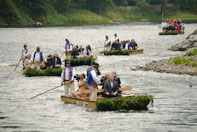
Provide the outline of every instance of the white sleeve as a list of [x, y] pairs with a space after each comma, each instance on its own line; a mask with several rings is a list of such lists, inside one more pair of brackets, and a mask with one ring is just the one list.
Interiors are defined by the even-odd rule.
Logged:
[[61, 82], [63, 83], [64, 82], [63, 77], [64, 73], [63, 75], [64, 70], [63, 68], [61, 75]]
[[43, 60], [46, 62], [47, 61], [44, 53], [42, 51]]
[[90, 73], [94, 81], [98, 84], [100, 83], [100, 80], [97, 76], [95, 70], [92, 70]]
[[31, 56], [31, 60], [33, 63], [34, 52], [33, 52]]
[[73, 67], [73, 71], [72, 75], [73, 73], [71, 80], [74, 80], [74, 77], [76, 73], [75, 74], [75, 69]]

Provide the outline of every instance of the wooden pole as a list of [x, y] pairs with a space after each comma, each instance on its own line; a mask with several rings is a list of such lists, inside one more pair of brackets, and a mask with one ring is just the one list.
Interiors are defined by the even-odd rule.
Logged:
[[21, 60], [21, 59], [20, 57], [19, 61], [16, 66], [14, 70], [14, 72], [15, 72]]
[[[30, 100], [35, 98], [36, 97], [37, 97], [46, 93], [53, 90], [58, 88], [62, 86], [64, 85], [58, 85], [60, 86], [57, 86], [53, 88], [47, 90], [36, 95], [30, 98]], [[69, 82], [68, 82], [64, 84], [65, 85], [71, 83]]]

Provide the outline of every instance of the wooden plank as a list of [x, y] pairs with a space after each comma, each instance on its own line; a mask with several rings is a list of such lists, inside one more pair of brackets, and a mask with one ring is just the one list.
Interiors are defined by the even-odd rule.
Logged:
[[[126, 87], [128, 88], [119, 88], [119, 91], [128, 91], [133, 89], [130, 87]], [[104, 89], [97, 89], [97, 93], [103, 93], [104, 91]], [[90, 90], [84, 90], [85, 95], [86, 94], [89, 94], [90, 92]]]
[[140, 50], [131, 50], [130, 49], [129, 54], [142, 54], [143, 53], [143, 49], [138, 49]]

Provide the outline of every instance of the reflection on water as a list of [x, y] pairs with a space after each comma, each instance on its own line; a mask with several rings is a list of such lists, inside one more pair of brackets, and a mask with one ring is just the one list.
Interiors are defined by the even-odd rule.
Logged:
[[[52, 28], [0, 28], [0, 70], [0, 131], [94, 131], [116, 131], [157, 132], [158, 130], [163, 132], [170, 131], [186, 131], [195, 132], [197, 123], [197, 99], [196, 94], [197, 90], [197, 77], [185, 75], [178, 75], [162, 73], [158, 73], [150, 71], [131, 71], [131, 67], [138, 65], [144, 65], [149, 62], [165, 58], [173, 57], [181, 54], [181, 52], [172, 52], [166, 50], [172, 45], [185, 39], [187, 35], [191, 33], [197, 26], [197, 24], [186, 24], [186, 34], [174, 36], [159, 36], [157, 33], [161, 31], [155, 23], [142, 23], [138, 24], [127, 24], [107, 26], [62, 27]], [[60, 84], [60, 77], [34, 77], [28, 78], [23, 76], [21, 70], [21, 66], [13, 73], [14, 66], [6, 66], [18, 62], [23, 44], [26, 43], [32, 53], [38, 45], [45, 54], [52, 54], [56, 52], [62, 55], [65, 38], [69, 38], [72, 43], [85, 46], [90, 43], [93, 50], [98, 56], [98, 61], [101, 66], [100, 69], [103, 74], [107, 72], [117, 71], [122, 81], [122, 86], [132, 86], [134, 90], [130, 91], [139, 95], [152, 95], [155, 97], [154, 102], [154, 107], [150, 107], [150, 111], [142, 111], [138, 112], [134, 111], [126, 112], [99, 112], [77, 106], [64, 103], [60, 101], [60, 95], [64, 93], [62, 87], [44, 95], [38, 97], [33, 100], [27, 100], [40, 92], [56, 86]], [[140, 47], [144, 49], [144, 54], [127, 56], [105, 56], [98, 54], [103, 48], [103, 43], [105, 35], [109, 35], [110, 39], [113, 39], [113, 33], [117, 33], [121, 40], [125, 40], [134, 38]], [[86, 72], [87, 66], [76, 67], [77, 73], [81, 73]], [[193, 87], [188, 86], [192, 82]]]

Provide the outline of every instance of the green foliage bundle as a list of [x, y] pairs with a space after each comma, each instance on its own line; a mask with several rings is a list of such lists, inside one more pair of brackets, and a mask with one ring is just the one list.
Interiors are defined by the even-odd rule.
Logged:
[[29, 68], [31, 69], [27, 69], [23, 74], [28, 77], [39, 76], [61, 76], [62, 70], [61, 68], [56, 69], [48, 68], [44, 70], [36, 70]]
[[153, 102], [153, 96], [139, 96], [135, 97], [129, 97], [115, 98], [111, 98], [109, 99], [105, 98], [97, 99], [96, 102], [97, 110], [100, 111], [107, 111], [124, 110], [148, 110], [148, 108], [147, 107], [150, 102], [154, 103]]
[[129, 55], [129, 51], [125, 50], [113, 50], [107, 51], [105, 50], [101, 52], [102, 54], [107, 55]]
[[90, 57], [86, 57], [88, 58], [83, 58], [69, 59], [71, 58], [67, 59], [64, 60], [65, 64], [66, 64], [67, 61], [71, 61], [71, 66], [76, 66], [87, 65], [91, 65], [91, 62], [96, 60], [96, 58]]

